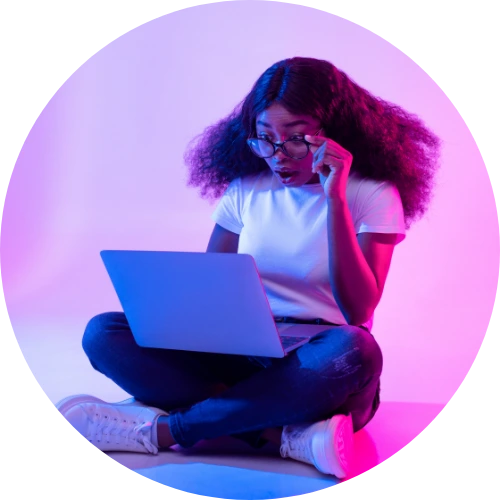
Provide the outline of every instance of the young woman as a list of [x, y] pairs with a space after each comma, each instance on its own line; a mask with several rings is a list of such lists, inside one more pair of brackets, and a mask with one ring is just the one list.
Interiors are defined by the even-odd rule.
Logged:
[[241, 104], [227, 117], [207, 129], [189, 148], [185, 158], [191, 169], [190, 185], [200, 186], [202, 195], [222, 197], [213, 215], [215, 226], [206, 251], [249, 253], [255, 258], [276, 321], [325, 324], [325, 330], [284, 358], [277, 359], [143, 348], [136, 345], [123, 312], [104, 313], [90, 319], [82, 343], [93, 367], [109, 377], [134, 398], [112, 405], [91, 396], [71, 396], [58, 404], [58, 408], [79, 432], [102, 450], [125, 450], [154, 453], [177, 444], [186, 448], [201, 440], [231, 434], [257, 447], [270, 440], [280, 445], [281, 455], [314, 464], [320, 471], [342, 478], [348, 475], [352, 449], [352, 434], [368, 423], [378, 409], [382, 354], [370, 331], [375, 309], [381, 298], [395, 245], [404, 238], [405, 230], [425, 212], [429, 202], [439, 155], [439, 140], [417, 117], [368, 93], [328, 61], [297, 57], [278, 62], [263, 73]]

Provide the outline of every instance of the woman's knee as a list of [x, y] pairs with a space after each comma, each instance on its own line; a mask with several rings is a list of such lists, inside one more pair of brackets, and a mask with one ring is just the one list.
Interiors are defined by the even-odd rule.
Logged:
[[343, 325], [328, 329], [315, 336], [312, 342], [318, 342], [324, 344], [327, 349], [332, 351], [331, 354], [336, 354], [337, 356], [348, 353], [355, 356], [360, 365], [371, 367], [371, 372], [380, 374], [382, 370], [382, 354], [379, 346], [371, 333], [361, 327], [349, 325]]
[[128, 323], [123, 312], [105, 312], [92, 317], [85, 327], [82, 342], [82, 347], [89, 358], [91, 358], [98, 352], [105, 352], [107, 348], [114, 340], [115, 334], [120, 331], [125, 332], [129, 331]]

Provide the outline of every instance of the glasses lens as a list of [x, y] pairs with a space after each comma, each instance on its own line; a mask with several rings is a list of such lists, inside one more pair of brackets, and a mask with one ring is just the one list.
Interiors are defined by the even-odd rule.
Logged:
[[300, 140], [290, 140], [285, 142], [284, 147], [288, 155], [296, 159], [300, 159], [305, 157], [308, 153], [308, 146], [304, 141]]
[[253, 153], [261, 158], [265, 158], [273, 156], [274, 150], [273, 145], [264, 139], [259, 139], [255, 138], [250, 140], [249, 138], [248, 143]]

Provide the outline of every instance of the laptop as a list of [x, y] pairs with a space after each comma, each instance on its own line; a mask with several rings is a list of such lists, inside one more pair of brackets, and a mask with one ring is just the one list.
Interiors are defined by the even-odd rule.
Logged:
[[330, 325], [276, 323], [253, 257], [247, 254], [122, 250], [102, 250], [100, 254], [124, 311], [137, 344], [144, 347], [281, 358], [293, 350], [309, 341], [311, 337], [331, 327]]

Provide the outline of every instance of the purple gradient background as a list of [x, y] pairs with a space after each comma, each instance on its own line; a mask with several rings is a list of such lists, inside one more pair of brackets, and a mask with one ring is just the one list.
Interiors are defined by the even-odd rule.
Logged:
[[[442, 164], [434, 200], [427, 216], [410, 230], [405, 241], [396, 248], [384, 295], [376, 313], [373, 332], [384, 350], [383, 400], [446, 403], [461, 383], [477, 354], [491, 315], [497, 285], [499, 246], [498, 222], [491, 185], [475, 141], [456, 109], [432, 79], [417, 65], [389, 43], [361, 27], [327, 13], [305, 7], [271, 2], [226, 2], [187, 9], [152, 21], [122, 36], [90, 59], [63, 85], [43, 111], [26, 140], [14, 170], [5, 202], [1, 244], [2, 276], [8, 310], [22, 350], [28, 347], [29, 336], [15, 326], [25, 323], [83, 324], [96, 313], [121, 309], [98, 253], [107, 248], [204, 251], [213, 225], [210, 215], [215, 206], [199, 198], [196, 190], [186, 187], [187, 172], [181, 157], [190, 138], [227, 113], [244, 97], [260, 73], [277, 60], [297, 55], [328, 59], [368, 90], [421, 116], [444, 141]], [[80, 338], [83, 329], [71, 328], [65, 333]], [[57, 334], [46, 340], [57, 343]]]

